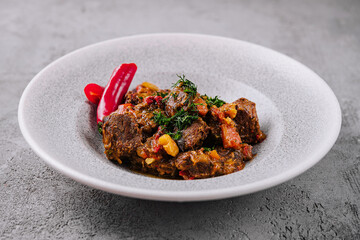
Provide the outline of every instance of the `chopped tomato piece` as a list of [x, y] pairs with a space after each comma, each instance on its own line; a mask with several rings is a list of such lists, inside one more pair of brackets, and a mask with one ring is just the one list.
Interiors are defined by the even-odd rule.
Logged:
[[226, 124], [223, 124], [219, 127], [221, 127], [221, 135], [223, 142], [223, 146], [224, 148], [228, 148], [239, 149], [241, 146], [242, 141], [241, 140], [240, 136], [236, 129], [236, 127], [231, 125]]
[[196, 105], [198, 111], [201, 116], [205, 116], [208, 112], [209, 110], [205, 101], [205, 100], [199, 97], [195, 99], [194, 102]]
[[224, 121], [225, 117], [225, 113], [215, 106], [213, 106], [212, 105], [211, 110], [212, 115], [216, 117], [220, 122]]

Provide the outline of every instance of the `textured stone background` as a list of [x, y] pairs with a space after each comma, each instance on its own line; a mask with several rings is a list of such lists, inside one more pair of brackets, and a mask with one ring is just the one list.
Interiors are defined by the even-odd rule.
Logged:
[[[0, 0], [0, 171], [0, 239], [7, 239], [227, 239], [360, 239], [360, 90], [360, 1], [351, 0], [291, 1], [282, 0], [244, 1], [227, 0], [193, 1], [99, 1], [26, 1]], [[66, 178], [49, 168], [34, 154], [21, 135], [17, 121], [17, 106], [22, 92], [34, 75], [52, 61], [69, 52], [83, 46], [112, 38], [136, 34], [154, 32], [186, 32], [218, 35], [245, 40], [269, 47], [293, 57], [311, 68], [326, 80], [339, 99], [343, 113], [343, 121], [341, 133], [334, 147], [319, 164], [297, 178], [274, 188], [254, 194], [225, 200], [182, 204], [131, 199], [95, 190]]]

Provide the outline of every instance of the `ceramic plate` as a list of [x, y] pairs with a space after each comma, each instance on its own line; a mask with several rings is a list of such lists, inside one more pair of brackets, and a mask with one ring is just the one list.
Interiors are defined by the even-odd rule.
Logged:
[[[25, 90], [20, 101], [18, 117], [22, 133], [34, 151], [50, 166], [75, 180], [98, 189], [126, 196], [147, 199], [171, 201], [194, 201], [218, 199], [247, 194], [268, 188], [284, 182], [304, 172], [318, 162], [331, 148], [338, 136], [341, 123], [341, 113], [339, 104], [333, 92], [321, 78], [308, 68], [296, 61], [275, 51], [243, 41], [213, 36], [186, 34], [154, 34], [121, 38], [95, 44], [73, 52], [53, 62], [34, 77]], [[138, 67], [131, 88], [144, 81], [152, 82], [163, 88], [169, 88], [177, 79], [176, 74], [183, 74], [198, 85], [198, 91], [213, 96], [218, 95], [227, 101], [233, 101], [243, 96], [256, 103], [261, 127], [268, 137], [265, 141], [255, 147], [256, 157], [241, 171], [224, 176], [198, 180], [169, 180], [149, 177], [132, 172], [107, 160], [103, 152], [102, 140], [96, 128], [95, 107], [86, 100], [83, 91], [86, 84], [94, 82], [105, 86], [114, 68], [122, 63], [135, 62]]]

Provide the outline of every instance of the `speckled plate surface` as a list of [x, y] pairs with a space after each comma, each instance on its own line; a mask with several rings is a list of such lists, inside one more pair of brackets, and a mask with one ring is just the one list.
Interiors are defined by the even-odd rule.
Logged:
[[[247, 194], [268, 188], [284, 182], [304, 172], [318, 162], [331, 148], [338, 136], [341, 124], [341, 113], [338, 101], [332, 91], [322, 79], [307, 67], [288, 57], [269, 49], [246, 42], [221, 37], [187, 34], [151, 34], [115, 39], [86, 47], [71, 53], [52, 63], [34, 77], [25, 90], [20, 101], [18, 117], [21, 130], [25, 138], [32, 148], [47, 164], [68, 176], [86, 185], [114, 193], [137, 198], [171, 201], [194, 201], [218, 199]], [[94, 82], [102, 85], [106, 84], [114, 68], [124, 62], [136, 62], [138, 69], [131, 87], [145, 81], [150, 81], [162, 88], [169, 88], [177, 79], [176, 74], [183, 74], [198, 85], [199, 92], [214, 96], [219, 94], [225, 101], [233, 101], [242, 96], [256, 102], [261, 128], [269, 136], [265, 141], [254, 148], [258, 155], [242, 171], [224, 176], [214, 178], [190, 181], [158, 179], [134, 173], [107, 160], [103, 152], [101, 137], [97, 132], [96, 126], [95, 107], [88, 103], [82, 89], [87, 83]]]

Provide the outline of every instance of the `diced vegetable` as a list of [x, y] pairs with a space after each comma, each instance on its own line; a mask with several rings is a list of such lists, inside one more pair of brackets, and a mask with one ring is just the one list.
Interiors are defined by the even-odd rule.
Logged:
[[195, 99], [194, 102], [196, 105], [198, 111], [201, 116], [205, 116], [208, 112], [209, 110], [206, 103], [202, 98], [199, 97]]
[[167, 134], [163, 134], [158, 140], [158, 143], [163, 146], [163, 147], [167, 154], [168, 154], [174, 157], [179, 153], [179, 149], [177, 145], [173, 139]]
[[159, 91], [159, 88], [155, 85], [151, 83], [147, 82], [143, 82], [141, 85], [144, 87], [154, 91]]
[[228, 148], [239, 149], [241, 145], [242, 142], [240, 137], [239, 134], [234, 126], [226, 124], [223, 124], [219, 127], [221, 127], [221, 134], [223, 142], [223, 146], [224, 148]]
[[218, 160], [219, 158], [220, 160], [220, 157], [216, 150], [213, 150], [208, 153], [210, 157], [211, 157]]
[[220, 108], [222, 112], [223, 110], [225, 114], [225, 116], [232, 118], [231, 119], [235, 118], [237, 114], [237, 110], [236, 109], [235, 104], [231, 103], [226, 103], [228, 104], [225, 104]]
[[150, 165], [152, 163], [155, 161], [155, 158], [146, 158], [145, 160], [146, 164]]

